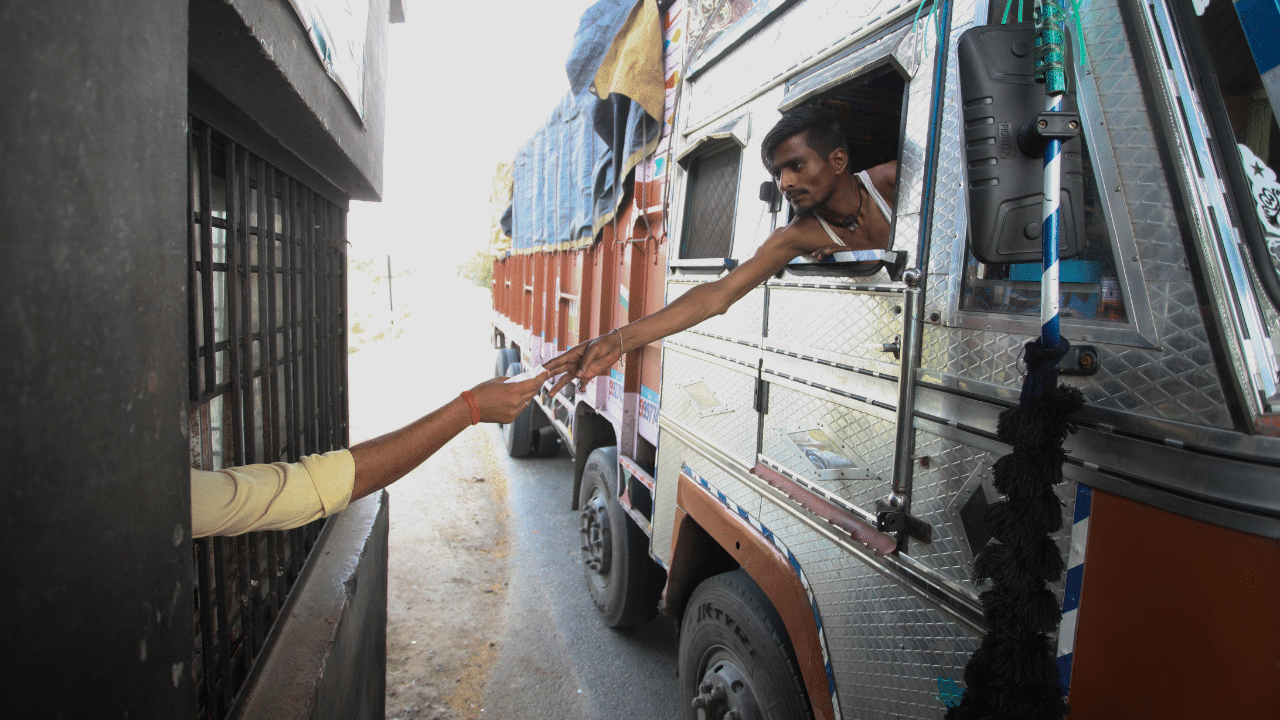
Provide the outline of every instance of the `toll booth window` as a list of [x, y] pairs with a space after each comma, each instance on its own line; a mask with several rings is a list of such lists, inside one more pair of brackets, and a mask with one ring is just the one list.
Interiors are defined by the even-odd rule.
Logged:
[[[1084, 189], [1083, 242], [1079, 252], [1059, 263], [1060, 282], [1059, 315], [1062, 320], [1077, 319], [1123, 323], [1129, 320], [1120, 285], [1112, 243], [1098, 194], [1097, 184], [1087, 149], [1083, 148]], [[984, 263], [977, 258], [969, 243], [962, 283], [960, 310], [1024, 316], [1040, 316], [1040, 282], [1042, 267], [1039, 261], [1011, 263]]]
[[721, 144], [719, 148], [696, 157], [689, 163], [688, 180], [689, 187], [685, 226], [680, 253], [681, 259], [714, 258], [727, 258], [731, 256], [734, 218], [738, 191], [741, 148], [732, 142]]
[[[188, 236], [189, 326], [188, 341], [190, 454], [192, 468], [211, 470], [236, 465], [289, 461], [346, 446], [345, 210], [198, 118], [192, 117], [188, 126], [189, 200]], [[193, 543], [195, 577], [192, 670], [197, 682], [198, 718], [212, 720], [229, 717], [235, 697], [248, 680], [325, 521], [287, 531], [249, 533], [236, 537], [196, 539]]]

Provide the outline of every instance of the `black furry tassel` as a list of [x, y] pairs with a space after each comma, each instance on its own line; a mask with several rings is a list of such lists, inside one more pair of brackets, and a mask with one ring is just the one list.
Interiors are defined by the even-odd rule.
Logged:
[[985, 518], [990, 533], [998, 542], [988, 544], [975, 559], [973, 581], [992, 580], [992, 587], [980, 595], [989, 631], [965, 668], [965, 688], [960, 704], [947, 710], [946, 720], [1063, 720], [1069, 710], [1058, 681], [1054, 649], [1049, 637], [1061, 620], [1055, 598], [1045, 585], [1060, 578], [1066, 566], [1050, 535], [1062, 528], [1062, 508], [1052, 488], [1062, 481], [1063, 440], [1076, 429], [1068, 418], [1084, 406], [1083, 394], [1076, 388], [1057, 384], [1056, 361], [1065, 350], [1043, 351], [1036, 340], [1027, 347], [1029, 372], [1020, 405], [1000, 413], [997, 435], [1014, 449], [993, 466], [994, 486], [1006, 498], [990, 507]]

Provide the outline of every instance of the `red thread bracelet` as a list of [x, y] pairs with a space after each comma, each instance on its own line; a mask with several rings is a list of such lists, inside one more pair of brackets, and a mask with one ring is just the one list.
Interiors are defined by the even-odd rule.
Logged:
[[471, 424], [474, 425], [481, 422], [480, 410], [478, 402], [473, 394], [468, 390], [461, 393], [462, 398], [469, 408], [471, 419]]

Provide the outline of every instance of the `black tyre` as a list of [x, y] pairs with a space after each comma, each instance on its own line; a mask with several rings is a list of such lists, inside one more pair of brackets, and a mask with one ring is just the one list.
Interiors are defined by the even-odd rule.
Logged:
[[497, 352], [495, 364], [495, 368], [494, 377], [508, 376], [507, 370], [510, 365], [519, 361], [519, 354], [515, 349], [507, 348], [500, 348]]
[[679, 681], [683, 714], [686, 719], [737, 717], [743, 720], [809, 720], [812, 716], [803, 681], [780, 617], [763, 592], [743, 570], [737, 570], [709, 578], [698, 586], [689, 601], [682, 624], [679, 648]]
[[581, 551], [589, 592], [605, 625], [614, 628], [631, 627], [653, 618], [657, 612], [657, 604], [664, 582], [663, 570], [648, 556], [649, 539], [618, 502], [614, 492], [618, 464], [616, 447], [603, 447], [593, 451], [587, 458], [579, 494]]
[[[502, 425], [506, 448], [509, 456], [515, 458], [527, 457], [534, 452], [536, 431], [534, 427], [533, 414], [538, 411], [532, 402], [510, 423]], [[506, 374], [513, 376], [523, 372], [523, 367], [518, 361], [509, 365], [506, 369]]]

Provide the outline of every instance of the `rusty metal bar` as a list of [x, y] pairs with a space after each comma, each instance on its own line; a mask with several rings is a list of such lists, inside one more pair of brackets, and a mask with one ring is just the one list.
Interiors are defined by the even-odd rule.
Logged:
[[240, 677], [244, 678], [248, 676], [254, 659], [257, 655], [261, 646], [261, 636], [254, 611], [251, 578], [251, 560], [249, 546], [252, 534], [232, 537], [233, 551], [238, 560], [237, 567], [239, 578], [238, 588], [239, 614], [241, 625], [241, 662]]
[[350, 447], [348, 365], [349, 356], [347, 349], [349, 341], [347, 319], [348, 311], [347, 278], [347, 214], [336, 208], [340, 230], [337, 257], [338, 278], [336, 295], [340, 310], [335, 320], [339, 335], [334, 351], [338, 356], [339, 372], [336, 385], [340, 394], [339, 411], [339, 419], [341, 430], [336, 447]]
[[298, 197], [298, 183], [292, 177], [286, 181], [286, 225], [282, 251], [282, 273], [281, 277], [282, 297], [285, 404], [286, 440], [285, 454], [288, 461], [297, 461], [300, 456], [297, 445], [298, 425], [296, 398], [296, 351], [294, 339], [295, 325], [295, 303], [294, 293], [295, 283], [293, 259], [296, 254], [295, 240], [298, 229], [297, 207]]
[[334, 396], [334, 360], [332, 352], [333, 342], [332, 318], [334, 313], [332, 288], [333, 274], [334, 214], [332, 206], [326, 202], [323, 207], [324, 225], [323, 242], [318, 245], [317, 256], [320, 263], [320, 289], [323, 299], [320, 305], [322, 313], [320, 317], [321, 345], [317, 352], [322, 359], [323, 379], [322, 396], [324, 401], [322, 449], [327, 451], [334, 448], [336, 404]]
[[257, 301], [256, 308], [258, 323], [255, 338], [257, 342], [257, 356], [255, 360], [254, 371], [257, 381], [255, 392], [261, 405], [261, 426], [254, 429], [261, 432], [262, 452], [260, 462], [271, 462], [274, 436], [270, 414], [269, 380], [266, 376], [268, 365], [268, 283], [270, 271], [270, 244], [274, 233], [273, 190], [274, 169], [264, 161], [260, 170], [257, 272]]
[[304, 453], [315, 452], [318, 448], [318, 439], [316, 415], [317, 405], [315, 394], [317, 373], [316, 360], [315, 316], [316, 312], [315, 269], [316, 224], [315, 219], [315, 195], [313, 191], [308, 194], [307, 222], [304, 244], [303, 306], [307, 310], [303, 313], [304, 375], [304, 414], [306, 446]]
[[227, 215], [231, 225], [228, 235], [226, 286], [228, 338], [228, 375], [230, 382], [229, 395], [233, 405], [230, 414], [233, 451], [232, 465], [245, 465], [245, 449], [244, 424], [239, 405], [233, 400], [241, 395], [243, 359], [242, 346], [238, 341], [240, 333], [239, 313], [240, 303], [239, 289], [243, 278], [241, 256], [245, 254], [243, 246], [247, 238], [248, 217], [246, 157], [246, 150], [233, 144], [226, 151], [227, 162], [226, 173], [228, 187], [227, 196]]
[[212, 572], [210, 558], [213, 540], [205, 538], [193, 541], [193, 547], [196, 556], [201, 647], [202, 678], [205, 697], [205, 703], [211, 717], [222, 718], [222, 708], [218, 707], [217, 695], [213, 670], [214, 664], [214, 616], [212, 590]]
[[215, 343], [213, 316], [212, 257], [212, 201], [211, 148], [212, 140], [210, 131], [206, 126], [197, 146], [199, 171], [200, 233], [201, 262], [197, 264], [200, 277], [200, 285], [202, 332], [201, 342], [205, 350], [203, 359], [204, 381], [200, 390], [201, 401], [213, 394], [216, 386], [215, 354], [213, 350]]
[[217, 624], [216, 633], [217, 643], [215, 647], [220, 675], [220, 680], [217, 684], [219, 691], [218, 698], [219, 718], [230, 708], [232, 697], [231, 660], [231, 639], [228, 607], [231, 599], [228, 595], [223, 547], [226, 541], [222, 539], [214, 539], [207, 547], [212, 552], [214, 586], [211, 590], [215, 598], [214, 607]]
[[[188, 215], [187, 219], [188, 239], [188, 342], [189, 398], [193, 403], [199, 401], [200, 387], [198, 372], [199, 354], [198, 321], [199, 293], [200, 287], [196, 264], [199, 253], [195, 229], [196, 225], [197, 211], [193, 188], [189, 188], [187, 195], [188, 201]], [[198, 164], [194, 143], [197, 135], [194, 129], [188, 135], [188, 182], [193, 182], [194, 177], [198, 176]]]

